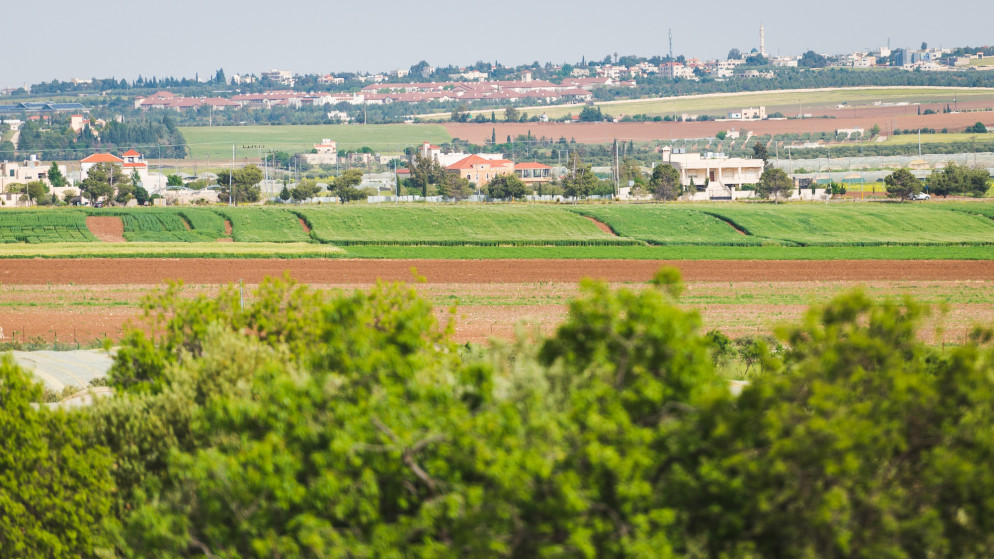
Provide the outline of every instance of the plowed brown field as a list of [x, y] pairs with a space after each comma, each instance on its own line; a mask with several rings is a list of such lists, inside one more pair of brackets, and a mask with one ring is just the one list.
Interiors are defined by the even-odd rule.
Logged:
[[0, 260], [0, 341], [40, 339], [87, 343], [103, 337], [118, 338], [126, 321], [140, 317], [140, 299], [168, 279], [183, 279], [189, 294], [215, 294], [219, 285], [244, 281], [247, 291], [264, 278], [288, 272], [294, 279], [321, 288], [366, 288], [378, 279], [412, 281], [412, 267], [426, 281], [412, 285], [434, 304], [440, 320], [444, 320], [449, 306], [458, 304], [455, 337], [461, 341], [484, 341], [491, 338], [511, 338], [518, 323], [527, 322], [548, 334], [566, 317], [568, 301], [578, 294], [577, 281], [590, 276], [617, 284], [648, 281], [663, 264], [679, 267], [688, 286], [683, 303], [700, 311], [706, 328], [718, 328], [733, 336], [768, 332], [776, 323], [799, 318], [808, 304], [859, 284], [875, 294], [906, 294], [925, 301], [944, 302], [952, 296], [944, 337], [955, 342], [976, 322], [991, 324], [994, 313], [994, 264], [977, 261], [708, 261], [640, 261], [488, 260], [484, 261], [400, 260], [313, 260], [85, 259], [81, 260]]
[[[535, 138], [574, 139], [580, 143], [606, 143], [615, 140], [645, 141], [713, 137], [716, 133], [733, 128], [745, 128], [757, 135], [813, 132], [834, 132], [838, 129], [862, 128], [868, 130], [876, 124], [880, 126], [883, 134], [889, 135], [893, 129], [946, 128], [956, 133], [981, 120], [990, 128], [994, 123], [994, 112], [977, 112], [924, 115], [916, 115], [917, 107], [886, 108], [854, 111], [840, 110], [830, 118], [817, 118], [734, 122], [729, 121], [681, 122], [558, 123], [445, 123], [446, 130], [454, 137], [480, 144], [487, 143], [495, 133], [497, 138], [513, 137], [530, 134]], [[909, 114], [898, 113], [907, 110], [913, 111]]]
[[988, 261], [870, 261], [866, 260], [804, 261], [667, 261], [621, 260], [364, 260], [329, 259], [286, 260], [274, 259], [113, 259], [37, 260], [0, 260], [0, 284], [69, 284], [84, 285], [157, 284], [169, 279], [178, 279], [195, 284], [211, 284], [237, 282], [257, 283], [267, 276], [278, 276], [288, 272], [300, 282], [329, 284], [372, 283], [378, 280], [413, 280], [412, 268], [429, 283], [514, 283], [548, 281], [575, 282], [587, 277], [616, 282], [647, 282], [661, 266], [676, 266], [687, 281], [785, 281], [976, 280], [994, 281], [994, 264]]

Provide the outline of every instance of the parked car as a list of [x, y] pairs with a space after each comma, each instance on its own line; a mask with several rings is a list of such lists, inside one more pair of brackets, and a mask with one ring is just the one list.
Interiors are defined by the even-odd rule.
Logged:
[[921, 192], [920, 193], [914, 194], [912, 195], [911, 199], [914, 200], [929, 200], [931, 196], [927, 193]]

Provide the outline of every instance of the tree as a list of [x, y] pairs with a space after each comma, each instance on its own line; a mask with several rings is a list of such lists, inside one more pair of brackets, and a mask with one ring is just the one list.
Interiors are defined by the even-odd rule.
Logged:
[[290, 193], [292, 198], [298, 203], [315, 196], [321, 191], [321, 187], [317, 185], [313, 179], [305, 179], [292, 189]]
[[143, 206], [147, 204], [150, 199], [148, 191], [143, 186], [139, 185], [134, 188], [134, 197], [138, 204]]
[[787, 199], [792, 195], [794, 188], [794, 183], [786, 173], [782, 169], [776, 168], [769, 168], [762, 173], [760, 180], [756, 185], [755, 190], [762, 198], [773, 198], [776, 204], [781, 199]]
[[55, 161], [53, 161], [52, 164], [47, 173], [47, 177], [52, 187], [64, 187], [68, 185], [68, 182], [62, 173]]
[[651, 178], [649, 183], [651, 192], [656, 199], [661, 200], [675, 200], [682, 193], [682, 186], [680, 180], [680, 174], [675, 167], [669, 164], [661, 164], [654, 167]]
[[287, 202], [291, 197], [291, 193], [287, 185], [284, 185], [278, 196], [283, 202]]
[[473, 190], [470, 184], [469, 180], [455, 173], [446, 173], [445, 177], [438, 186], [438, 194], [457, 201], [466, 199], [473, 194]]
[[130, 185], [130, 179], [125, 175], [119, 166], [109, 163], [99, 163], [89, 168], [87, 176], [80, 184], [80, 189], [83, 195], [93, 202], [98, 201], [102, 198], [111, 199], [123, 184], [128, 191], [127, 185]]
[[779, 336], [789, 348], [782, 359], [762, 358], [768, 371], [754, 379], [738, 398], [717, 397], [686, 417], [673, 452], [678, 457], [661, 482], [676, 498], [672, 504], [683, 514], [690, 541], [701, 544], [703, 557], [985, 557], [994, 550], [988, 535], [994, 524], [983, 501], [994, 486], [994, 477], [977, 469], [994, 450], [992, 438], [977, 435], [980, 425], [991, 426], [992, 404], [988, 396], [994, 384], [983, 362], [992, 355], [991, 349], [968, 343], [966, 347], [942, 350], [924, 345], [920, 329], [928, 310], [911, 302], [879, 302], [857, 290], [809, 311], [800, 325], [782, 329]]
[[350, 169], [335, 178], [333, 191], [341, 203], [346, 203], [363, 198], [363, 194], [357, 187], [362, 183], [363, 174], [361, 170], [357, 169]]
[[224, 202], [230, 199], [234, 204], [258, 202], [261, 192], [258, 185], [263, 177], [262, 169], [253, 164], [234, 170], [235, 171], [225, 170], [219, 172], [217, 178], [219, 200]]
[[769, 155], [765, 143], [758, 141], [752, 145], [753, 157], [755, 159], [760, 159], [763, 161], [764, 169], [769, 168]]
[[0, 548], [6, 556], [90, 557], [99, 555], [99, 550], [110, 547], [114, 519], [111, 508], [115, 487], [111, 477], [112, 461], [105, 448], [84, 441], [89, 426], [81, 414], [49, 409], [44, 406], [36, 407], [42, 396], [42, 387], [7, 356], [0, 359], [0, 435], [5, 448], [0, 455], [0, 500], [4, 520], [0, 525]]
[[742, 54], [740, 50], [736, 48], [731, 48], [727, 55], [727, 60], [738, 60], [742, 58]]
[[494, 177], [488, 182], [486, 187], [489, 196], [494, 199], [514, 200], [524, 198], [526, 191], [526, 185], [517, 176], [512, 173], [506, 174], [499, 174]]
[[413, 164], [411, 168], [411, 176], [409, 180], [412, 188], [421, 190], [422, 196], [427, 197], [428, 185], [438, 185], [444, 178], [445, 173], [438, 161], [433, 157], [425, 157], [418, 151], [414, 156]]
[[974, 125], [967, 127], [964, 131], [965, 133], [969, 133], [986, 134], [988, 131], [986, 126], [982, 122], [978, 121]]
[[562, 185], [565, 197], [572, 198], [586, 197], [591, 194], [595, 189], [601, 185], [601, 181], [597, 177], [592, 170], [592, 165], [588, 165], [583, 163], [578, 153], [574, 151], [571, 155], [567, 174], [562, 180]]
[[871, 128], [869, 132], [871, 137], [875, 137], [880, 134], [881, 129], [879, 125], [875, 123]]
[[922, 184], [908, 169], [900, 169], [887, 176], [884, 180], [888, 196], [903, 200], [908, 199], [922, 191]]
[[579, 121], [584, 122], [599, 122], [605, 120], [605, 116], [601, 111], [600, 107], [594, 106], [585, 106], [581, 111], [579, 117]]
[[44, 205], [44, 201], [50, 201], [50, 199], [47, 195], [49, 190], [47, 184], [43, 181], [37, 180], [28, 182], [25, 186], [25, 191], [30, 201], [37, 204]]
[[510, 122], [518, 122], [520, 118], [520, 112], [514, 106], [510, 106], [505, 109], [505, 121]]
[[181, 176], [177, 174], [171, 174], [167, 176], [166, 187], [181, 187], [185, 185]]
[[73, 189], [68, 189], [63, 192], [63, 201], [68, 204], [71, 204], [78, 195], [79, 197], [79, 192]]
[[813, 51], [809, 50], [802, 55], [798, 62], [798, 66], [806, 68], [822, 68], [828, 65], [827, 58], [822, 55], [818, 54]]

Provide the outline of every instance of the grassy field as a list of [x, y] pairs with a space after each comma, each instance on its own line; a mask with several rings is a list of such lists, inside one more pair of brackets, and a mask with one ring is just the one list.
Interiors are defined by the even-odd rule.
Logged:
[[[926, 144], [949, 143], [957, 142], [968, 143], [972, 141], [979, 143], [994, 139], [994, 134], [959, 133], [937, 134], [923, 134], [921, 136], [921, 143]], [[891, 136], [881, 143], [885, 145], [904, 145], [917, 144], [919, 140], [918, 134], [904, 134], [896, 136]]]
[[690, 245], [713, 244], [736, 246], [760, 245], [765, 241], [759, 238], [747, 236], [735, 230], [729, 223], [694, 208], [653, 205], [612, 205], [603, 206], [579, 207], [573, 210], [581, 215], [590, 216], [610, 226], [618, 235], [648, 242], [652, 244], [685, 244]]
[[69, 210], [57, 212], [42, 210], [0, 210], [0, 243], [6, 244], [13, 243], [51, 243], [97, 241], [87, 228], [85, 222], [86, 214], [81, 211]]
[[271, 150], [281, 150], [289, 152], [309, 152], [313, 145], [326, 138], [336, 141], [340, 151], [367, 146], [378, 152], [391, 153], [401, 153], [405, 148], [427, 141], [438, 143], [450, 141], [451, 137], [442, 126], [430, 125], [385, 124], [381, 125], [308, 125], [184, 127], [180, 129], [187, 141], [193, 159], [230, 160], [234, 144], [236, 159], [252, 158], [257, 159], [261, 153]]
[[207, 208], [144, 208], [139, 211], [118, 209], [88, 210], [89, 215], [107, 215], [120, 217], [124, 226], [123, 236], [129, 241], [138, 242], [212, 242], [225, 236], [224, 217]]
[[160, 242], [128, 242], [124, 243], [78, 243], [5, 245], [0, 252], [0, 259], [5, 258], [317, 258], [338, 257], [344, 255], [344, 251], [338, 247], [308, 243], [220, 243]]
[[215, 210], [231, 222], [233, 229], [233, 238], [235, 242], [259, 242], [280, 243], [307, 242], [311, 239], [305, 231], [297, 215], [283, 208], [251, 207], [230, 208], [226, 207]]
[[[344, 256], [360, 258], [455, 258], [742, 259], [994, 259], [994, 204], [936, 201], [912, 204], [851, 203], [837, 204], [601, 204], [560, 206], [515, 204], [294, 206], [286, 207], [148, 208], [6, 210], [0, 213], [0, 240], [4, 241], [2, 257], [153, 256]], [[101, 243], [86, 229], [85, 217], [89, 214], [120, 216], [128, 244]], [[588, 216], [608, 225], [614, 234], [601, 230]], [[225, 233], [225, 219], [231, 222], [232, 235]], [[214, 242], [229, 237], [234, 243]]]
[[[821, 90], [750, 92], [698, 95], [650, 99], [601, 102], [596, 104], [609, 114], [637, 114], [660, 115], [692, 113], [718, 114], [751, 106], [766, 106], [769, 113], [786, 107], [794, 110], [794, 115], [798, 106], [830, 106], [843, 103], [852, 104], [866, 104], [878, 101], [889, 102], [952, 103], [955, 99], [961, 101], [983, 99], [990, 99], [994, 92], [975, 88], [936, 88], [895, 87], [891, 88], [840, 88]], [[574, 105], [531, 109], [545, 114], [552, 118], [559, 118], [569, 113], [576, 115], [582, 107]], [[489, 115], [489, 109], [481, 112]], [[443, 117], [448, 118], [447, 112]]]
[[403, 207], [383, 205], [329, 208], [304, 208], [297, 211], [312, 226], [312, 236], [322, 242], [341, 245], [372, 244], [535, 244], [638, 244], [630, 240], [618, 238], [602, 231], [591, 221], [573, 213], [549, 206], [504, 205], [482, 206], [421, 206]]

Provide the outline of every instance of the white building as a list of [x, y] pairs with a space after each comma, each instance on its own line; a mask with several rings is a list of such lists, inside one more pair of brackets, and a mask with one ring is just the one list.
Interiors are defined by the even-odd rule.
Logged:
[[673, 153], [671, 147], [667, 146], [663, 148], [663, 162], [673, 165], [679, 172], [681, 184], [685, 187], [694, 186], [699, 193], [703, 193], [710, 199], [732, 199], [734, 190], [748, 184], [757, 184], [765, 167], [761, 159], [730, 158], [721, 154]]

